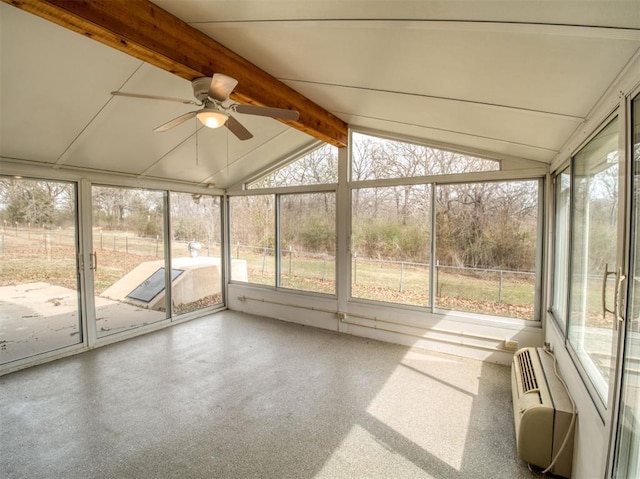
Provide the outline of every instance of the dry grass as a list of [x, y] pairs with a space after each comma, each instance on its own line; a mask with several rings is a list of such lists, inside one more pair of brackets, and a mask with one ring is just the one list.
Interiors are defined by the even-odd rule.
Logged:
[[[498, 294], [498, 285], [495, 278], [470, 276], [448, 272], [439, 275], [436, 302], [438, 308], [472, 312], [526, 319], [533, 319], [534, 284], [532, 279], [512, 278], [502, 284], [502, 299]], [[4, 286], [14, 284], [41, 281], [71, 289], [77, 289], [75, 245], [71, 241], [69, 245], [52, 245], [35, 235], [31, 238], [9, 236], [5, 237], [1, 254], [0, 285]], [[358, 261], [356, 282], [352, 287], [353, 297], [401, 304], [429, 306], [429, 280], [427, 270], [423, 267], [405, 266], [402, 271], [402, 281], [397, 264], [367, 263]], [[288, 258], [283, 258], [283, 270], [282, 285], [288, 288], [331, 294], [335, 293], [335, 267], [333, 258], [311, 258], [297, 259], [292, 266], [292, 274], [288, 275]], [[142, 262], [159, 260], [155, 250], [153, 246], [144, 250], [145, 255], [105, 248], [97, 250], [98, 267], [94, 277], [96, 294], [102, 292]], [[269, 257], [266, 262], [267, 270], [262, 271], [264, 258], [260, 255], [242, 258], [248, 260], [250, 282], [271, 285], [275, 284], [275, 273], [272, 269], [274, 257]], [[220, 303], [220, 297], [210, 297], [202, 300], [202, 304], [178, 305], [176, 313], [180, 314]], [[162, 257], [162, 249], [157, 252]]]

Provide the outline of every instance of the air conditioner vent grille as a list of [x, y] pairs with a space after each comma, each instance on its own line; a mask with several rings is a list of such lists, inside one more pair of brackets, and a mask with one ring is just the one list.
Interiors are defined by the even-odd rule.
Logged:
[[527, 349], [521, 352], [518, 356], [518, 361], [522, 382], [523, 392], [526, 393], [539, 390], [538, 384], [531, 358], [530, 351]]

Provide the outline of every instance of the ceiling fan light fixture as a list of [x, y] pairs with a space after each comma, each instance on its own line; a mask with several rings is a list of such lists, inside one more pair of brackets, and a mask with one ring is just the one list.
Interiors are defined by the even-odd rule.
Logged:
[[209, 108], [205, 108], [196, 114], [196, 116], [201, 123], [205, 126], [209, 128], [217, 128], [223, 126], [228, 119], [227, 115], [214, 109]]

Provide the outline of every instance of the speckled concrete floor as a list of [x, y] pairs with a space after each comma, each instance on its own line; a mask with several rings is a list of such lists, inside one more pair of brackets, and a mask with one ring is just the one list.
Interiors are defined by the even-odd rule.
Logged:
[[516, 458], [508, 368], [485, 363], [416, 350], [228, 311], [0, 378], [0, 461], [3, 478], [360, 478], [525, 478], [536, 477]]

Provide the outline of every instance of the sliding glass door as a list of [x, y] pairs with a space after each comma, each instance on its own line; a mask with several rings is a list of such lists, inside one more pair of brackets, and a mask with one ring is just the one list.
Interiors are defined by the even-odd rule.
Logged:
[[573, 159], [572, 240], [569, 313], [568, 322], [568, 340], [589, 381], [600, 400], [599, 404], [602, 415], [608, 407], [610, 381], [613, 376], [616, 360], [618, 313], [618, 282], [621, 277], [621, 258], [619, 224], [619, 190], [621, 172], [619, 167], [618, 118], [606, 125]]
[[81, 324], [79, 288], [77, 206], [77, 190], [76, 183], [5, 176], [0, 178], [0, 365], [68, 347], [81, 344], [84, 336]]
[[631, 260], [626, 329], [622, 367], [622, 380], [620, 394], [620, 404], [613, 478], [618, 479], [640, 477], [640, 96], [635, 99], [632, 105], [632, 157], [633, 179], [632, 216]]
[[137, 334], [135, 330], [172, 319], [184, 320], [223, 304], [222, 212], [220, 196], [93, 184], [87, 180], [53, 180], [0, 175], [0, 365], [2, 369], [20, 366], [37, 359], [93, 346], [120, 333]]
[[[167, 307], [167, 273], [165, 269], [165, 254], [164, 225], [166, 191], [161, 191], [93, 185], [92, 190], [92, 224], [93, 250], [91, 256], [94, 283], [95, 321], [97, 339], [167, 319], [170, 314]], [[175, 278], [180, 272], [171, 271], [171, 277]]]
[[219, 197], [208, 195], [170, 192], [171, 258], [172, 283], [171, 294], [172, 314], [174, 318], [207, 308], [222, 304], [223, 300], [222, 250], [221, 239], [221, 206]]

